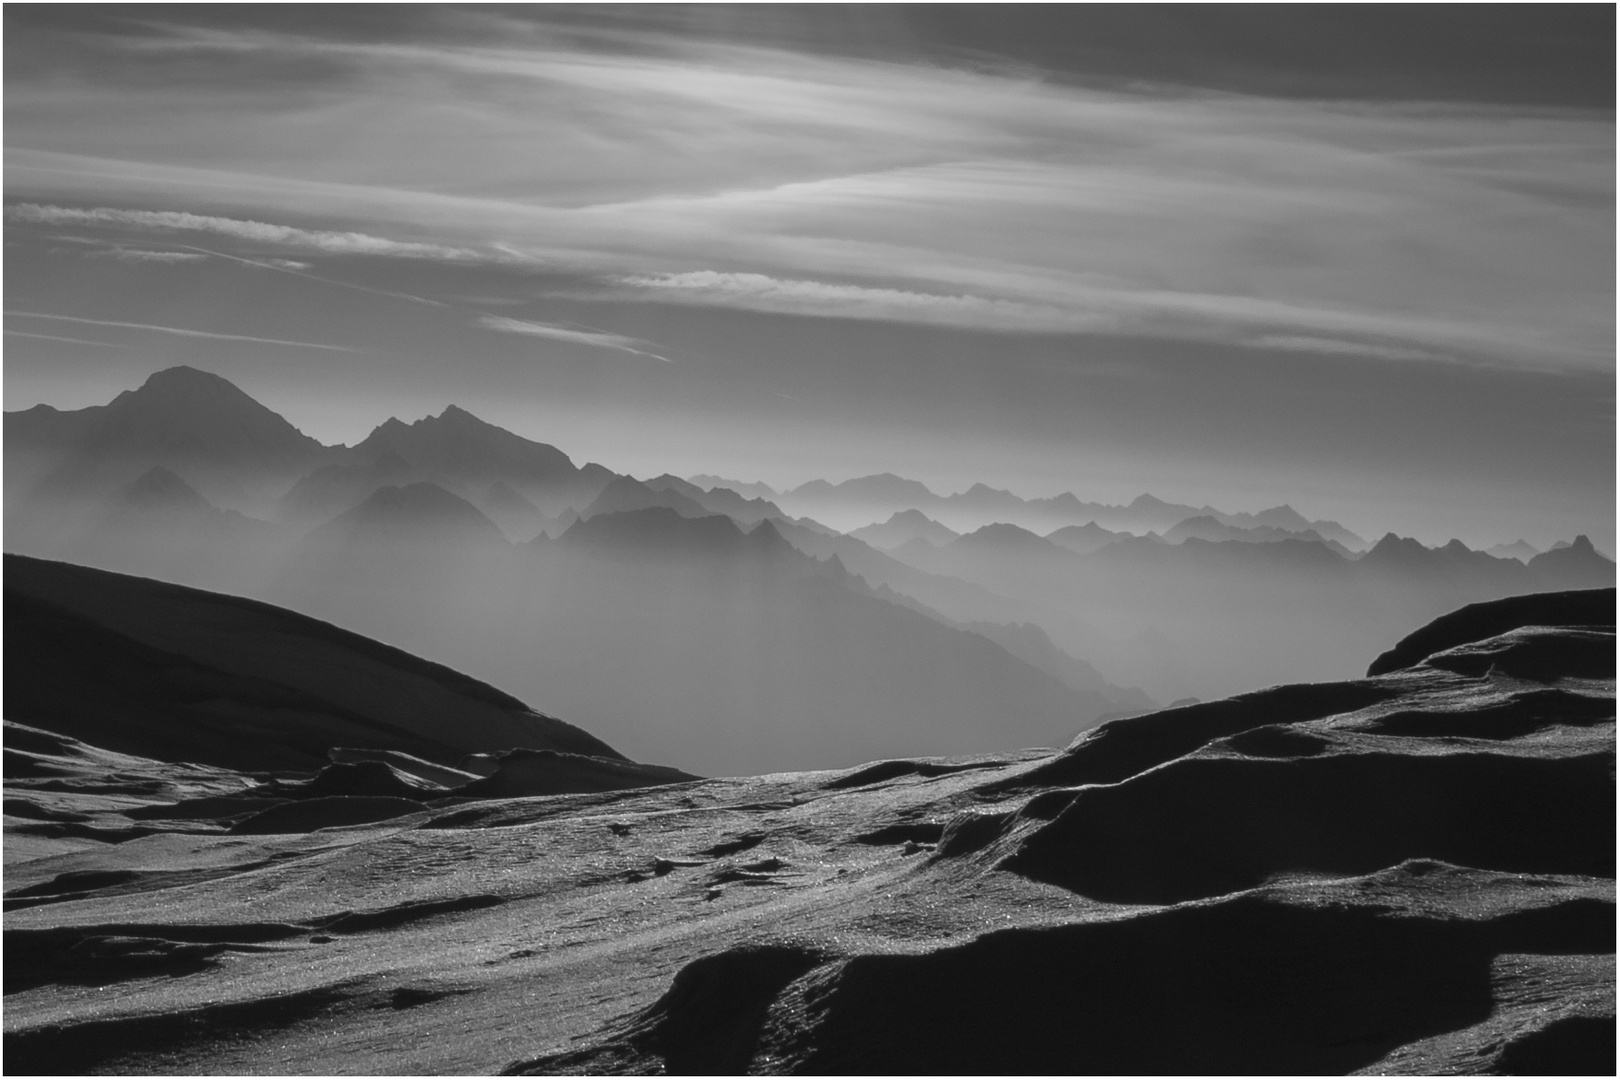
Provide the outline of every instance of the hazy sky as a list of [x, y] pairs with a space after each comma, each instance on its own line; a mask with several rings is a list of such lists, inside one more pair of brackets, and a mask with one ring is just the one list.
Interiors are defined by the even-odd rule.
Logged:
[[1615, 513], [1614, 9], [1610, 5], [1130, 6], [104, 6], [6, 5], [6, 408], [99, 404], [158, 368], [184, 362], [223, 374], [321, 440], [352, 442], [390, 414], [413, 420], [455, 402], [502, 426], [634, 474], [711, 472], [781, 485], [889, 470], [953, 491], [979, 480], [1027, 494], [1122, 500], [1143, 492], [1241, 511], [1284, 502], [1365, 533], [1545, 544], [1582, 530], [1612, 551]]

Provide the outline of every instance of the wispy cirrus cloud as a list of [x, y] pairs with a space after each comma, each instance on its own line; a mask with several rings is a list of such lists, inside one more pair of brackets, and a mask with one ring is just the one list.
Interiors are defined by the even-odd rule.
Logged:
[[781, 279], [755, 273], [702, 270], [654, 275], [631, 275], [620, 279], [620, 284], [656, 300], [737, 307], [789, 314], [932, 324], [972, 328], [1046, 332], [1080, 332], [1112, 329], [1118, 321], [1108, 316], [1040, 304], [966, 294], [945, 294], [797, 279]]
[[1443, 353], [1391, 345], [1298, 335], [1264, 335], [1250, 341], [1253, 345], [1276, 350], [1313, 352], [1333, 355], [1398, 360], [1444, 360], [1450, 358]]
[[98, 319], [39, 312], [6, 310], [4, 314], [9, 318], [24, 318], [161, 333], [190, 338], [236, 341], [277, 346], [305, 348], [336, 352], [355, 353], [361, 350], [344, 346], [197, 330], [193, 329], [122, 321]]
[[[983, 276], [983, 284], [1000, 285], [1028, 300], [963, 293], [937, 293], [808, 280], [774, 278], [756, 273], [688, 271], [653, 275], [629, 275], [618, 280], [619, 287], [645, 299], [691, 305], [709, 305], [804, 316], [870, 320], [1023, 333], [1068, 334], [1132, 334], [1147, 331], [1157, 336], [1353, 358], [1417, 362], [1472, 362], [1465, 358], [1517, 352], [1516, 363], [1538, 362], [1545, 367], [1599, 368], [1611, 358], [1600, 349], [1575, 351], [1520, 328], [1482, 326], [1475, 323], [1181, 291], [1105, 287], [1086, 281], [1021, 282], [992, 274]], [[1262, 332], [1285, 327], [1291, 332]]]
[[257, 242], [307, 249], [335, 255], [378, 255], [471, 261], [487, 258], [486, 254], [467, 248], [441, 244], [394, 240], [358, 232], [310, 230], [284, 225], [179, 211], [156, 211], [107, 207], [79, 208], [33, 203], [15, 203], [6, 207], [6, 217], [12, 221], [58, 225], [119, 227], [161, 231], [204, 232]]
[[478, 325], [494, 331], [532, 336], [623, 352], [646, 357], [669, 363], [669, 358], [650, 351], [655, 346], [650, 342], [594, 329], [541, 323], [498, 316], [484, 315], [477, 320]]
[[[99, 116], [69, 138], [45, 123], [63, 103], [55, 83], [24, 84], [11, 92], [13, 190], [125, 191], [253, 208], [243, 219], [150, 210], [45, 208], [59, 219], [153, 229], [191, 229], [304, 251], [385, 254], [458, 263], [560, 268], [623, 283], [645, 300], [1008, 331], [1102, 332], [1251, 343], [1258, 337], [1366, 336], [1336, 354], [1415, 361], [1460, 351], [1533, 367], [1612, 368], [1612, 247], [1592, 219], [1606, 205], [1612, 235], [1613, 119], [1568, 111], [1108, 90], [1043, 81], [1023, 73], [872, 61], [652, 35], [595, 45], [545, 32], [408, 44], [218, 29], [164, 32], [128, 45], [129, 65], [215, 64], [223, 80], [245, 60], [319, 62], [355, 94], [352, 106], [333, 110], [278, 82], [257, 87], [261, 106], [297, 122], [262, 126], [246, 141], [237, 117], [200, 99], [155, 89], [108, 101], [118, 120]], [[348, 218], [364, 207], [365, 229], [305, 230], [258, 220], [273, 213]], [[178, 133], [166, 109], [185, 108], [189, 124]], [[145, 151], [154, 141], [174, 151], [159, 163]]]
[[112, 258], [122, 262], [141, 263], [174, 264], [204, 261], [210, 256], [195, 252], [181, 252], [118, 247], [112, 247], [104, 250], [90, 252], [92, 257]]

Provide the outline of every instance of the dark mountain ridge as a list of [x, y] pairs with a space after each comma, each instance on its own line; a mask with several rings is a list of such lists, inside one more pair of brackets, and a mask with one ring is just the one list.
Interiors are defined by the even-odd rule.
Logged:
[[402, 460], [424, 478], [437, 478], [455, 485], [485, 486], [502, 480], [548, 512], [571, 500], [589, 499], [617, 476], [610, 471], [591, 462], [577, 468], [566, 454], [552, 446], [526, 439], [482, 420], [458, 406], [448, 405], [440, 414], [409, 423], [392, 418], [379, 425], [363, 441], [345, 450], [342, 458], [369, 462], [389, 454]]
[[19, 497], [46, 503], [101, 495], [159, 466], [172, 471], [217, 504], [244, 510], [258, 509], [285, 486], [323, 461], [331, 451], [222, 377], [184, 366], [156, 372], [137, 389], [121, 392], [107, 405], [65, 412], [42, 406], [5, 416], [8, 503]]

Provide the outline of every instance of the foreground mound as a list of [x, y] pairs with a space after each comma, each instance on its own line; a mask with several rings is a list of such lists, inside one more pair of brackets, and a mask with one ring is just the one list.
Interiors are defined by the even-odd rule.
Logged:
[[[11, 1072], [1014, 1073], [1611, 1073], [1614, 1069], [1614, 592], [1514, 600], [1445, 625], [1365, 681], [1285, 687], [1103, 724], [1060, 752], [881, 762], [854, 769], [609, 790], [621, 767], [538, 753], [469, 761], [446, 780], [484, 771], [485, 799], [433, 798], [410, 759], [342, 755], [353, 768], [231, 795], [232, 776], [200, 767], [182, 778], [90, 748], [38, 746], [34, 758], [102, 764], [108, 784], [189, 783], [197, 799], [280, 798], [239, 823], [299, 818], [301, 830], [188, 831], [185, 821], [143, 817], [139, 790], [40, 790], [40, 778], [7, 780], [34, 816], [7, 819], [6, 1056]], [[14, 859], [13, 835], [73, 825], [82, 849]], [[591, 770], [603, 790], [537, 797], [524, 785]]]

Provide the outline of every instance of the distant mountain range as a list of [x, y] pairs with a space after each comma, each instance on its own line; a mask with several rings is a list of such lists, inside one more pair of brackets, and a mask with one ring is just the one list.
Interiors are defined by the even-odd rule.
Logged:
[[[1071, 525], [1095, 524], [1111, 530], [1135, 533], [1164, 532], [1191, 518], [1210, 517], [1220, 524], [1246, 530], [1266, 528], [1301, 534], [1312, 531], [1353, 551], [1365, 550], [1369, 543], [1334, 521], [1309, 521], [1286, 504], [1256, 513], [1226, 513], [1209, 506], [1197, 507], [1166, 502], [1146, 493], [1124, 506], [1083, 501], [1070, 492], [1047, 498], [1024, 499], [1010, 492], [978, 483], [958, 494], [938, 495], [921, 482], [885, 473], [834, 483], [816, 479], [782, 493], [761, 484], [746, 485], [754, 496], [769, 499], [789, 511], [836, 523], [842, 520], [878, 521], [904, 510], [918, 510], [960, 532], [988, 523], [1005, 522], [1043, 533]], [[694, 477], [693, 482], [720, 481], [720, 477]]]
[[[1287, 506], [1241, 515], [1141, 496], [1125, 506], [1083, 502], [1072, 494], [1029, 500], [981, 484], [949, 497], [891, 473], [779, 492], [714, 476], [630, 478], [503, 430], [455, 406], [411, 423], [389, 419], [355, 446], [322, 446], [219, 376], [175, 367], [104, 405], [64, 413], [44, 405], [5, 416], [6, 549], [274, 600], [455, 662], [591, 725], [640, 754], [709, 772], [809, 765], [826, 746], [873, 755], [984, 748], [984, 732], [1001, 730], [1018, 745], [1065, 739], [1100, 715], [1186, 697], [1213, 698], [1288, 678], [1348, 678], [1345, 658], [1455, 607], [1520, 591], [1612, 586], [1615, 566], [1583, 538], [1541, 554], [1521, 542], [1495, 554], [1386, 536], [1374, 546], [1334, 522], [1308, 520]], [[859, 524], [846, 536], [822, 518]]]
[[576, 467], [562, 451], [492, 426], [456, 406], [409, 424], [390, 418], [355, 446], [326, 446], [309, 437], [221, 377], [189, 367], [177, 367], [155, 373], [138, 389], [121, 393], [107, 405], [66, 412], [44, 405], [5, 415], [6, 508], [29, 508], [30, 513], [100, 503], [156, 466], [170, 471], [213, 505], [271, 520], [311, 525], [349, 509], [379, 487], [427, 481], [492, 508], [513, 522], [531, 513], [543, 516], [586, 505], [617, 475], [597, 464]]
[[1534, 547], [1521, 539], [1509, 544], [1497, 544], [1485, 549], [1486, 553], [1501, 558], [1515, 558], [1526, 561], [1541, 553]]
[[[815, 522], [794, 523], [772, 503], [665, 475], [644, 481], [573, 463], [557, 449], [507, 433], [455, 407], [413, 423], [386, 421], [356, 446], [321, 447], [216, 375], [174, 368], [105, 406], [73, 412], [34, 408], [8, 424], [7, 548], [270, 599], [492, 676], [650, 756], [716, 772], [847, 764], [890, 754], [1064, 743], [1098, 716], [1147, 703], [1140, 691], [1112, 685], [1034, 629], [1004, 631], [988, 620], [978, 633], [910, 598], [880, 592], [837, 562], [808, 557], [783, 538], [778, 528], [819, 539], [837, 535]], [[13, 444], [29, 457], [13, 462]]]
[[885, 522], [850, 531], [849, 535], [880, 549], [891, 549], [916, 540], [921, 540], [934, 547], [942, 546], [958, 538], [960, 534], [929, 518], [919, 510], [912, 509], [897, 512]]

